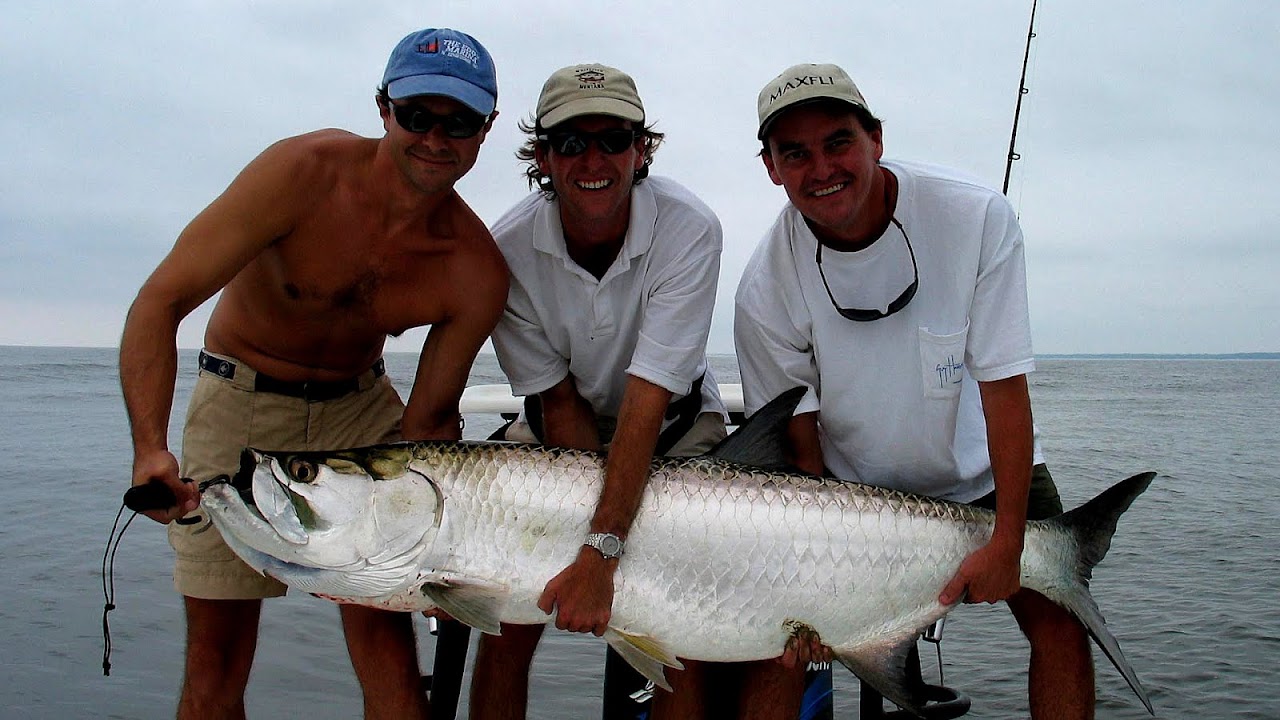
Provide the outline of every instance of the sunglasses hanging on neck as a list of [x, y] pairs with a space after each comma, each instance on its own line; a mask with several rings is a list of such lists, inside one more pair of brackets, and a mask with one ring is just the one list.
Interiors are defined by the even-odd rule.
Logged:
[[913, 279], [906, 289], [883, 310], [842, 307], [836, 300], [823, 270], [822, 261], [823, 244], [820, 239], [817, 244], [816, 261], [823, 284], [834, 308], [842, 317], [857, 322], [870, 322], [888, 317], [900, 311], [910, 303], [918, 289], [919, 277], [916, 260], [911, 242], [901, 223], [891, 216], [890, 220], [899, 230], [906, 244], [911, 260], [913, 272]]

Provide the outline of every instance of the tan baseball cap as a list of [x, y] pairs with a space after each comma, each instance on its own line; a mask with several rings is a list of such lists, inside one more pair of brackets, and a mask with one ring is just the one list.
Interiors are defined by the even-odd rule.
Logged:
[[537, 105], [537, 124], [544, 128], [549, 128], [575, 117], [594, 114], [613, 116], [635, 122], [644, 122], [644, 109], [633, 79], [625, 73], [615, 68], [593, 63], [568, 66], [555, 71], [543, 86]]
[[764, 87], [758, 97], [758, 112], [759, 122], [758, 139], [764, 138], [771, 124], [782, 111], [801, 103], [824, 99], [840, 100], [869, 110], [866, 101], [847, 73], [835, 64], [798, 64], [787, 69]]

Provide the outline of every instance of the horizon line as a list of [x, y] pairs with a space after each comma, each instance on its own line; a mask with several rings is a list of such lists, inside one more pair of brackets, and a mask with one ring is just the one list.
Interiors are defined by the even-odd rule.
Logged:
[[[1163, 352], [1141, 351], [1108, 351], [1106, 352], [1047, 352], [1034, 354], [1034, 358], [1094, 358], [1131, 359], [1155, 358], [1258, 359], [1280, 359], [1280, 351], [1233, 351], [1221, 352], [1183, 351]], [[87, 350], [120, 350], [118, 346], [13, 344], [0, 344], [0, 348], [82, 349]], [[400, 350], [388, 350], [383, 354], [416, 355], [418, 351]], [[708, 356], [735, 356], [733, 352], [708, 352]], [[200, 346], [180, 347], [178, 351], [199, 351]], [[478, 355], [495, 356], [493, 350], [481, 350]]]

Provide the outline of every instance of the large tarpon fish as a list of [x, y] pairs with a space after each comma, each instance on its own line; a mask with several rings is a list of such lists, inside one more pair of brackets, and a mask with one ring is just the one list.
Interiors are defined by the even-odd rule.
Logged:
[[[936, 599], [966, 556], [987, 542], [995, 515], [983, 509], [862, 485], [780, 471], [782, 431], [800, 395], [793, 391], [769, 404], [705, 457], [657, 458], [618, 568], [612, 618], [605, 639], [639, 671], [666, 688], [663, 666], [680, 668], [678, 657], [712, 661], [744, 661], [776, 657], [797, 628], [814, 629], [844, 665], [898, 705], [919, 713], [927, 698], [904, 672], [907, 655], [921, 631], [950, 610]], [[331, 452], [271, 453], [247, 451], [236, 479], [207, 487], [201, 500], [227, 542], [250, 566], [297, 589], [335, 600], [406, 611], [437, 607], [486, 633], [499, 633], [500, 623], [539, 624], [551, 620], [535, 604], [546, 583], [577, 556], [601, 489], [605, 457], [597, 453], [493, 442], [417, 442]], [[1020, 581], [1077, 616], [1149, 710], [1151, 703], [1088, 591], [1092, 569], [1107, 552], [1118, 518], [1155, 477], [1149, 472], [1126, 479], [1079, 508], [1027, 526]]]

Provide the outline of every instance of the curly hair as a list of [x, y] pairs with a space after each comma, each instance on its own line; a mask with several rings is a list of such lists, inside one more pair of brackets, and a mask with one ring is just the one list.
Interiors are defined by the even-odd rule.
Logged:
[[[536, 152], [541, 143], [544, 152], [548, 150], [546, 141], [538, 141], [538, 136], [546, 133], [546, 129], [537, 124], [534, 118], [519, 121], [518, 127], [527, 136], [525, 142], [516, 152], [516, 157], [525, 164], [524, 173], [530, 188], [538, 190], [549, 201], [554, 200], [557, 196], [552, 179], [541, 170], [537, 161]], [[642, 155], [644, 160], [642, 167], [635, 171], [632, 184], [639, 184], [647, 177], [656, 152], [665, 137], [663, 133], [655, 131], [651, 125], [637, 130], [637, 134], [643, 141]]]

